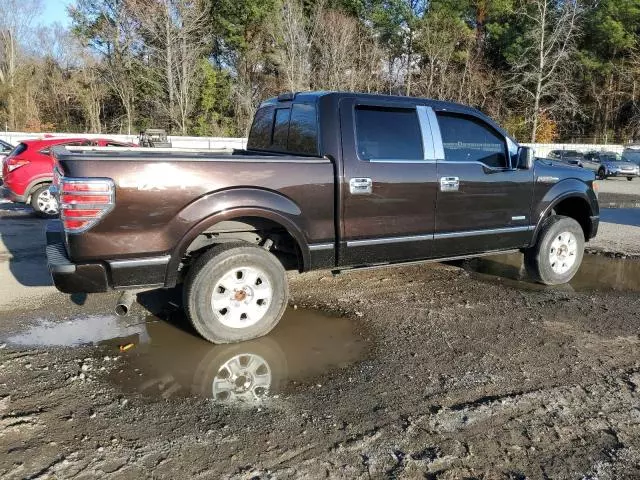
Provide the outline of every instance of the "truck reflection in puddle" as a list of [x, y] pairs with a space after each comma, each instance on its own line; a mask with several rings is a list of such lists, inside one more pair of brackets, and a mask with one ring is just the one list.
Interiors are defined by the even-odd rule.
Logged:
[[6, 339], [8, 344], [26, 346], [66, 346], [97, 345], [95, 356], [118, 359], [107, 375], [107, 380], [126, 392], [166, 399], [179, 397], [200, 396], [210, 398], [219, 403], [256, 404], [283, 389], [288, 382], [309, 379], [320, 375], [331, 369], [344, 367], [363, 358], [367, 350], [367, 341], [355, 331], [355, 322], [346, 318], [337, 318], [315, 311], [289, 309], [278, 326], [268, 336], [237, 344], [211, 345], [193, 332], [183, 317], [167, 322], [151, 316], [142, 321], [130, 317], [125, 319], [113, 316], [95, 316], [79, 318], [64, 322], [41, 320], [24, 332]]
[[479, 279], [500, 282], [506, 285], [535, 289], [554, 289], [578, 291], [620, 291], [635, 292], [640, 291], [640, 261], [636, 259], [629, 259], [611, 258], [606, 256], [585, 254], [581, 265], [576, 275], [569, 284], [551, 287], [534, 283], [528, 279], [523, 263], [523, 256], [519, 254], [509, 254], [483, 257], [461, 262], [458, 264], [472, 273]]

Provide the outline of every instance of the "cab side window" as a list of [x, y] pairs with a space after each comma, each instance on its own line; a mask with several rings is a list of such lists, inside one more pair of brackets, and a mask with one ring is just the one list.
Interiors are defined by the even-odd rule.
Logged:
[[467, 116], [449, 113], [437, 112], [437, 118], [441, 133], [446, 161], [461, 162], [479, 162], [494, 168], [508, 168], [507, 155], [507, 148], [505, 138], [479, 119]]
[[363, 160], [423, 160], [424, 156], [420, 126], [415, 108], [394, 108], [366, 106], [358, 106], [355, 111], [357, 148], [358, 156]]

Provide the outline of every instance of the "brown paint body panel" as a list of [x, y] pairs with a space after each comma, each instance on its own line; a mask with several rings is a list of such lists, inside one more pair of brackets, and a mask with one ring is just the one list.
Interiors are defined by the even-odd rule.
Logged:
[[170, 156], [118, 158], [103, 157], [94, 159], [88, 154], [59, 155], [58, 163], [66, 177], [104, 177], [113, 179], [116, 185], [116, 207], [91, 230], [77, 235], [67, 235], [68, 248], [72, 261], [77, 262], [172, 255], [185, 238], [202, 233], [197, 228], [200, 224], [203, 230], [211, 224], [264, 211], [275, 219], [280, 218], [293, 230], [292, 234], [306, 245], [317, 243], [331, 243], [335, 241], [334, 216], [334, 168], [329, 160], [302, 158], [298, 160], [254, 157], [249, 160], [239, 155], [229, 162], [230, 155], [208, 156], [206, 161], [174, 158]]

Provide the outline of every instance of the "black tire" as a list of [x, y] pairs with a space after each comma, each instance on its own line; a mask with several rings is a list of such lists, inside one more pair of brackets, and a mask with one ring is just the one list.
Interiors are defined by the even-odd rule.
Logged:
[[633, 179], [633, 177], [627, 177], [628, 182], [629, 181], [632, 181]]
[[[240, 243], [217, 245], [203, 254], [195, 261], [186, 278], [184, 292], [184, 304], [187, 315], [196, 331], [204, 338], [213, 343], [233, 343], [253, 339], [266, 335], [276, 326], [286, 309], [288, 300], [288, 285], [285, 271], [282, 265], [276, 257], [261, 247]], [[272, 296], [268, 301], [257, 299], [264, 302], [266, 310], [258, 320], [246, 327], [235, 328], [228, 325], [227, 314], [234, 314], [239, 311], [237, 307], [224, 308], [219, 311], [214, 311], [212, 300], [215, 286], [235, 269], [241, 270], [243, 268], [250, 268], [260, 272], [265, 278], [271, 288]], [[258, 295], [240, 293], [245, 296], [237, 304], [242, 304], [247, 296], [250, 300]], [[244, 284], [243, 289], [233, 291], [238, 292], [252, 291]], [[244, 315], [246, 319], [251, 320], [245, 312], [240, 318]], [[260, 284], [256, 283], [254, 287], [263, 283], [260, 276]], [[229, 287], [229, 296], [233, 295]], [[221, 289], [223, 293], [227, 289]]]
[[[561, 216], [552, 216], [545, 223], [539, 232], [536, 245], [526, 250], [524, 254], [525, 264], [529, 276], [538, 282], [547, 285], [559, 285], [569, 282], [574, 276], [580, 267], [584, 253], [584, 234], [582, 228], [578, 222], [572, 218]], [[563, 273], [557, 273], [553, 270], [550, 259], [552, 243], [558, 236], [564, 232], [568, 232], [572, 233], [576, 240], [576, 257], [574, 262], [570, 269]]]
[[605, 180], [607, 177], [605, 169], [601, 168], [598, 172], [598, 179], [603, 180]]
[[31, 195], [30, 203], [33, 209], [37, 216], [44, 218], [53, 218], [57, 217], [59, 213], [57, 205], [57, 201], [55, 212], [52, 210], [43, 210], [42, 205], [41, 207], [40, 197], [49, 191], [49, 184], [45, 184], [40, 186], [35, 189]]

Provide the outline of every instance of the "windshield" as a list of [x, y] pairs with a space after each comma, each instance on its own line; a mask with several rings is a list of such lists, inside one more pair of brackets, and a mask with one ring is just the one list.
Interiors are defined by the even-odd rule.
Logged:
[[640, 163], [640, 150], [628, 150], [624, 152], [623, 151], [622, 158], [624, 161], [636, 163]]
[[604, 161], [629, 161], [625, 159], [624, 159], [621, 154], [613, 152], [606, 152], [602, 154], [601, 155], [601, 160]]

